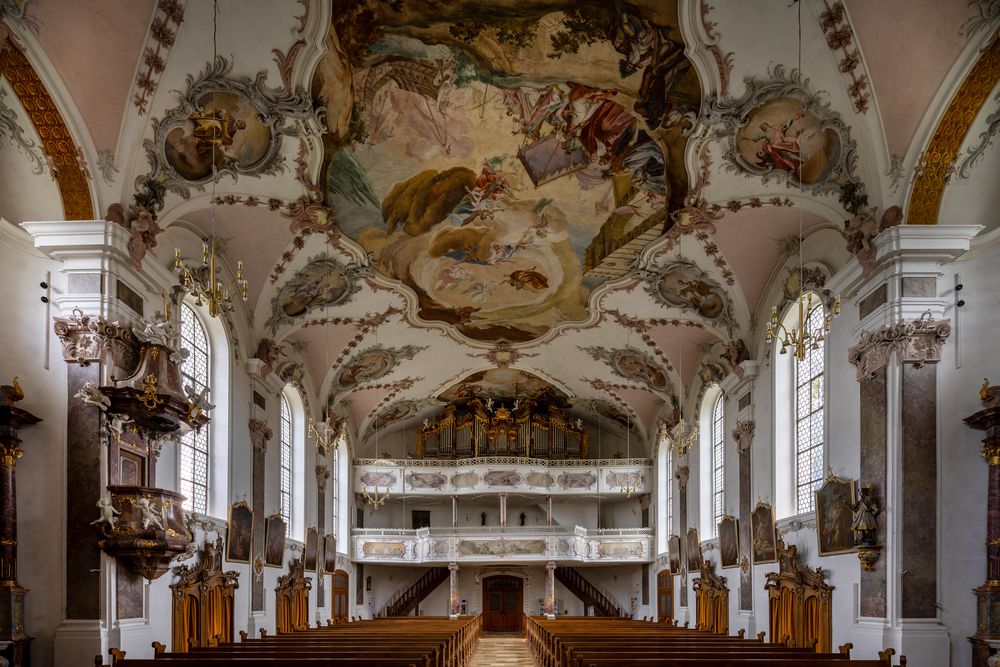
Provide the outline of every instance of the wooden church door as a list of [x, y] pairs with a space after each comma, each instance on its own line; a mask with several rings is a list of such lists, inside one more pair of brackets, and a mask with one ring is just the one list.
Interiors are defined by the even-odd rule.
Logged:
[[669, 570], [664, 570], [659, 573], [657, 577], [657, 622], [663, 622], [673, 621], [673, 573]]
[[336, 570], [333, 574], [333, 578], [331, 608], [331, 618], [336, 622], [346, 622], [348, 619], [348, 594], [349, 578], [348, 573], [342, 570]]
[[484, 631], [501, 632], [520, 632], [522, 628], [523, 612], [523, 580], [518, 577], [501, 575], [485, 578], [483, 582], [484, 614], [483, 625]]

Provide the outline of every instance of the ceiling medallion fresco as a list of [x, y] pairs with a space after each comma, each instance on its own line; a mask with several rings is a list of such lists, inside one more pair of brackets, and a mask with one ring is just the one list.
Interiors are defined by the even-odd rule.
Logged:
[[272, 313], [266, 325], [274, 334], [280, 326], [289, 324], [315, 310], [347, 303], [360, 289], [356, 279], [368, 272], [367, 268], [354, 265], [346, 266], [329, 257], [320, 257], [312, 259], [289, 280], [281, 288], [271, 302]]
[[330, 49], [318, 69], [312, 94], [327, 110], [324, 175], [327, 204], [337, 209], [340, 229], [373, 256], [373, 264], [384, 276], [401, 281], [416, 292], [421, 319], [451, 324], [472, 340], [521, 342], [536, 339], [561, 322], [587, 320], [589, 293], [603, 281], [626, 274], [636, 250], [662, 235], [668, 211], [681, 207], [689, 186], [683, 158], [690, 122], [702, 98], [697, 76], [683, 52], [674, 4], [643, 8], [643, 19], [624, 2], [616, 12], [599, 2], [549, 2], [543, 12], [538, 5], [505, 1], [500, 4], [408, 2], [396, 11], [391, 4], [337, 0], [333, 30], [339, 49]]
[[612, 349], [601, 347], [579, 347], [594, 359], [606, 363], [617, 376], [640, 383], [651, 390], [657, 392], [672, 392], [672, 387], [666, 370], [648, 355], [635, 349]]
[[774, 180], [818, 194], [836, 192], [843, 207], [851, 213], [856, 213], [868, 204], [863, 185], [855, 171], [857, 161], [856, 144], [850, 136], [850, 129], [829, 103], [821, 100], [822, 91], [813, 93], [799, 70], [793, 69], [787, 74], [783, 65], [773, 65], [766, 78], [745, 77], [746, 93], [740, 98], [711, 96], [707, 99], [701, 121], [714, 127], [710, 138], [724, 143], [726, 167], [728, 171], [760, 177], [765, 184]]
[[659, 304], [668, 308], [678, 308], [686, 312], [694, 313], [708, 323], [719, 325], [731, 332], [737, 327], [732, 300], [726, 290], [702, 269], [692, 262], [682, 258], [658, 270], [652, 269], [644, 269], [637, 271], [637, 275], [644, 281], [647, 293]]
[[272, 89], [265, 84], [266, 72], [260, 71], [253, 80], [228, 78], [233, 63], [219, 55], [200, 75], [187, 77], [187, 91], [180, 96], [180, 104], [167, 112], [162, 120], [151, 120], [154, 136], [142, 142], [151, 166], [148, 176], [139, 176], [137, 186], [140, 190], [149, 178], [185, 198], [189, 197], [189, 186], [202, 187], [212, 180], [213, 160], [218, 174], [261, 176], [284, 170], [284, 158], [279, 154], [283, 136], [299, 136], [300, 126], [289, 121], [313, 118], [312, 102], [303, 90], [292, 92], [282, 88]]
[[340, 391], [355, 389], [364, 383], [384, 376], [404, 360], [412, 360], [416, 355], [427, 347], [407, 345], [399, 348], [373, 347], [362, 351], [355, 355], [337, 374], [334, 381], [335, 388]]
[[491, 398], [495, 397], [514, 398], [524, 398], [561, 404], [569, 398], [566, 392], [554, 386], [549, 382], [531, 373], [522, 370], [509, 368], [496, 368], [475, 372], [444, 390], [437, 397], [440, 401], [449, 402], [477, 398]]

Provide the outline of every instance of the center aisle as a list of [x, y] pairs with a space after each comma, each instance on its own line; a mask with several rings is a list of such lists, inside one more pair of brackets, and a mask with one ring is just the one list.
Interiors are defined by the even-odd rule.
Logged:
[[526, 638], [518, 636], [501, 636], [482, 634], [477, 649], [469, 667], [536, 667], [536, 663], [527, 647]]

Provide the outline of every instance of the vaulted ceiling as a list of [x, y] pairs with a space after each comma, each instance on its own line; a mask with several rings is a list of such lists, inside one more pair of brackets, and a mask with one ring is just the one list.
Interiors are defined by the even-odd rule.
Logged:
[[[249, 284], [250, 354], [261, 339], [273, 339], [281, 349], [276, 372], [303, 387], [313, 406], [331, 404], [364, 435], [378, 412], [385, 427], [413, 422], [458, 390], [524, 395], [549, 386], [590, 417], [631, 414], [643, 433], [676, 416], [682, 390], [689, 410], [700, 389], [760, 354], [758, 322], [796, 290], [800, 226], [808, 281], [816, 288], [850, 258], [843, 221], [906, 206], [923, 153], [945, 108], [998, 29], [996, 3], [924, 0], [681, 1], [457, 0], [219, 0], [213, 28], [213, 3], [206, 0], [109, 0], [88, 2], [0, 0], [0, 42], [25, 54], [59, 109], [76, 144], [95, 210], [145, 205], [163, 230], [146, 260], [170, 266], [175, 246], [194, 256], [197, 237], [218, 236], [230, 266], [243, 259]], [[4, 170], [0, 214], [12, 221], [56, 217], [64, 172], [45, 165], [44, 133], [27, 112], [10, 65], [0, 83], [0, 163]], [[976, 151], [979, 132], [995, 132], [997, 68], [987, 69], [987, 88], [961, 150]], [[984, 149], [962, 185], [982, 199], [997, 196], [986, 175], [998, 154]]]

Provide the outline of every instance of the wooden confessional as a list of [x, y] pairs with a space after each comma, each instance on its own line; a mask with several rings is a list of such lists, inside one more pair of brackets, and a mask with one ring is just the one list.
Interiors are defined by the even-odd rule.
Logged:
[[792, 647], [814, 647], [817, 652], [829, 653], [832, 649], [832, 587], [826, 583], [822, 568], [811, 570], [801, 565], [795, 545], [786, 546], [780, 538], [778, 544], [779, 573], [767, 573], [765, 587], [769, 594], [770, 641], [777, 643], [785, 642]]
[[301, 557], [292, 561], [289, 565], [289, 573], [280, 577], [275, 590], [276, 596], [276, 627], [279, 634], [308, 629], [309, 624], [308, 605], [309, 592], [311, 588], [311, 578], [304, 577], [304, 562]]
[[239, 573], [235, 571], [222, 571], [223, 540], [220, 536], [214, 544], [206, 542], [198, 563], [192, 566], [183, 565], [177, 568], [178, 582], [170, 586], [173, 595], [172, 616], [172, 651], [184, 652], [196, 647], [205, 647], [233, 641], [233, 624], [234, 594], [238, 586]]
[[693, 586], [696, 597], [696, 627], [702, 629], [721, 634], [728, 634], [728, 590], [724, 579], [713, 573], [713, 564], [707, 560], [703, 560], [701, 567], [701, 576], [693, 582]]

